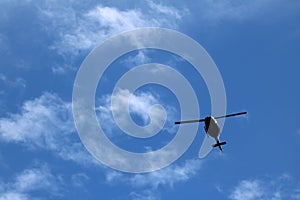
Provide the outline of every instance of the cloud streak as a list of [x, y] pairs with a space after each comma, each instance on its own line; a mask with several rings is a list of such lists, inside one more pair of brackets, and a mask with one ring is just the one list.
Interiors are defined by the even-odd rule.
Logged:
[[106, 181], [111, 184], [125, 183], [129, 183], [133, 190], [130, 194], [131, 199], [148, 199], [155, 200], [159, 199], [159, 192], [157, 192], [158, 187], [160, 186], [173, 188], [175, 184], [182, 183], [187, 181], [193, 177], [198, 173], [202, 166], [202, 161], [197, 159], [190, 159], [180, 164], [173, 164], [163, 169], [153, 172], [145, 174], [140, 174], [130, 175], [115, 171], [109, 171], [106, 175]]
[[16, 175], [16, 177], [10, 182], [4, 183], [6, 182], [0, 182], [0, 200], [24, 200], [36, 198], [31, 194], [38, 191], [46, 192], [49, 196], [60, 196], [60, 191], [61, 181], [59, 177], [55, 177], [50, 171], [48, 167], [45, 164], [44, 166], [27, 169]]
[[120, 32], [132, 30], [139, 27], [154, 27], [152, 26], [175, 28], [178, 22], [188, 11], [182, 11], [173, 7], [157, 4], [151, 1], [147, 1], [148, 12], [143, 12], [139, 9], [134, 8], [132, 9], [122, 10], [118, 8], [99, 5], [93, 7], [85, 10], [81, 13], [76, 12], [75, 8], [60, 6], [60, 2], [58, 2], [53, 6], [46, 5], [40, 8], [40, 13], [45, 22], [50, 22], [51, 27], [46, 27], [50, 33], [51, 32], [57, 35], [59, 39], [52, 45], [52, 49], [63, 55], [71, 53], [71, 54], [76, 55], [83, 50], [89, 50], [93, 48], [98, 44], [109, 37]]
[[134, 176], [130, 179], [131, 184], [135, 187], [139, 188], [146, 187], [150, 187], [154, 189], [157, 189], [160, 185], [163, 186], [168, 186], [172, 188], [175, 184], [180, 182], [184, 182], [188, 180], [198, 173], [197, 172], [201, 169], [202, 164], [200, 160], [196, 159], [189, 159], [191, 160], [187, 160], [182, 164], [174, 164], [164, 169], [147, 174], [138, 174]]
[[[125, 127], [127, 121], [125, 111], [126, 113], [129, 106], [129, 112], [138, 116], [143, 125], [148, 124], [150, 119], [149, 116], [149, 110], [153, 105], [162, 104], [166, 110], [168, 115], [167, 122], [165, 126], [161, 131], [166, 131], [170, 133], [174, 133], [174, 129], [170, 127], [174, 120], [173, 118], [175, 109], [169, 106], [165, 105], [160, 101], [159, 96], [148, 92], [141, 92], [134, 94], [130, 95], [128, 90], [119, 88], [113, 97], [116, 103], [113, 105], [111, 105], [111, 95], [106, 95], [102, 96], [98, 101], [99, 106], [96, 108], [97, 114], [101, 122], [101, 127], [111, 136], [115, 135], [116, 127], [115, 121], [112, 115], [112, 111], [118, 114], [118, 118], [124, 121]], [[157, 124], [164, 119], [164, 113], [160, 113], [163, 111], [156, 109], [156, 113], [152, 115], [151, 122]], [[128, 103], [128, 96], [130, 96]]]
[[92, 163], [94, 162], [90, 155], [85, 150], [82, 144], [77, 140], [71, 109], [71, 103], [65, 102], [55, 94], [45, 93], [43, 95], [35, 99], [26, 101], [23, 105], [20, 113], [14, 114], [10, 114], [5, 118], [0, 118], [0, 139], [4, 142], [21, 144], [31, 150], [39, 149], [43, 149], [54, 153], [65, 160], [71, 160], [78, 163]]
[[230, 199], [235, 200], [263, 200], [272, 199], [276, 200], [287, 199], [295, 199], [295, 200], [300, 198], [300, 182], [294, 179], [288, 174], [284, 174], [278, 177], [262, 179], [255, 179], [243, 180], [238, 183], [234, 188], [229, 197]]
[[[286, 3], [286, 1], [280, 0], [270, 1], [272, 0], [260, 0], [246, 1], [248, 2], [242, 1], [231, 0], [221, 1], [212, 1], [206, 0], [204, 1], [200, 1], [194, 7], [198, 9], [199, 17], [210, 24], [213, 25], [226, 21], [237, 22], [241, 22], [249, 20], [258, 20], [262, 21], [261, 18], [264, 18], [264, 20], [277, 20], [285, 15], [282, 14], [287, 12], [290, 14], [295, 13], [297, 6], [299, 9], [299, 2], [293, 1]], [[276, 12], [276, 19], [267, 17], [270, 12]], [[205, 25], [203, 22], [201, 24]]]

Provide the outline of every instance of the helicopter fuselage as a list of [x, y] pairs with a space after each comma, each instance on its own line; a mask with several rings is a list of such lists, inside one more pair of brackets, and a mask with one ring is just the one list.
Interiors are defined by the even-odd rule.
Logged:
[[217, 141], [219, 141], [220, 129], [219, 124], [218, 126], [217, 120], [213, 117], [209, 116], [211, 117], [206, 117], [205, 120], [205, 131], [208, 135], [212, 137]]

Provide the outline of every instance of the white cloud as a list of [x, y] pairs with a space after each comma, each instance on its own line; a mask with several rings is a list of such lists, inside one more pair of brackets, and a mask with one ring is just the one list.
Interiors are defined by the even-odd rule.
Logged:
[[65, 75], [67, 72], [74, 71], [77, 69], [73, 66], [65, 64], [61, 65], [61, 64], [59, 65], [57, 64], [51, 67], [51, 69], [52, 73], [58, 75]]
[[4, 74], [0, 73], [0, 81], [6, 82], [7, 80], [7, 78]]
[[[147, 92], [140, 92], [135, 94], [130, 94], [129, 90], [125, 89], [118, 88], [113, 96], [107, 95], [104, 96], [99, 99], [99, 106], [96, 108], [97, 114], [101, 122], [101, 127], [111, 135], [115, 135], [114, 134], [115, 129], [113, 127], [115, 126], [114, 119], [112, 115], [113, 110], [116, 114], [118, 119], [123, 120], [121, 123], [125, 126], [129, 126], [127, 116], [127, 109], [125, 109], [129, 107], [129, 112], [138, 116], [139, 116], [144, 125], [148, 124], [150, 122], [149, 113], [150, 108], [154, 105], [162, 104], [166, 111], [168, 115], [167, 121], [163, 131], [166, 131], [170, 133], [174, 133], [174, 130], [170, 124], [174, 121], [173, 117], [174, 115], [175, 109], [161, 102], [158, 95]], [[156, 109], [151, 116], [151, 123], [154, 124], [154, 130], [164, 119], [164, 114], [162, 109]], [[111, 106], [111, 98], [114, 98], [115, 104]], [[129, 105], [128, 102], [128, 96], [130, 96], [129, 101]], [[151, 128], [149, 131], [153, 131]]]
[[81, 187], [84, 186], [85, 183], [90, 180], [90, 177], [84, 173], [75, 173], [77, 174], [73, 174], [71, 178], [72, 180], [72, 184], [77, 187]]
[[52, 196], [59, 196], [61, 182], [59, 177], [55, 177], [50, 171], [47, 166], [45, 166], [34, 168], [24, 170], [24, 171], [17, 175], [13, 181], [5, 183], [0, 181], [0, 200], [25, 200], [35, 198], [29, 193], [37, 191], [43, 191]]
[[44, 149], [53, 152], [57, 155], [66, 160], [71, 160], [83, 164], [94, 162], [90, 155], [85, 151], [83, 145], [79, 142], [75, 136], [75, 129], [71, 111], [71, 103], [65, 102], [56, 95], [49, 93], [45, 93], [38, 98], [24, 102], [20, 113], [8, 115], [6, 118], [0, 118], [0, 140], [11, 143], [20, 143], [32, 150], [37, 149]]
[[189, 11], [185, 10], [184, 13], [181, 9], [177, 9], [173, 7], [165, 6], [148, 1], [148, 7], [144, 8], [144, 11], [135, 8], [133, 9], [122, 10], [118, 8], [99, 5], [81, 12], [77, 12], [76, 9], [70, 6], [62, 5], [60, 1], [51, 5], [47, 4], [40, 7], [40, 12], [41, 16], [45, 21], [47, 25], [46, 29], [50, 32], [57, 35], [59, 39], [58, 39], [55, 44], [51, 47], [59, 52], [57, 53], [64, 54], [71, 53], [76, 55], [80, 50], [89, 50], [96, 46], [105, 39], [115, 34], [125, 31], [131, 30], [140, 27], [146, 27], [153, 26], [175, 28], [177, 25], [177, 21]]
[[245, 181], [241, 181], [237, 187], [234, 190], [230, 197], [231, 199], [238, 200], [253, 200], [261, 198], [263, 196], [263, 192], [261, 187], [261, 183], [259, 181], [255, 180], [254, 181], [244, 180]]
[[10, 101], [10, 97], [15, 99], [19, 97], [18, 96], [24, 92], [27, 86], [26, 82], [23, 78], [17, 77], [12, 78], [12, 77], [7, 76], [7, 75], [0, 72], [0, 112], [5, 113], [8, 105]]
[[[216, 20], [226, 19], [241, 20], [247, 17], [248, 17], [256, 12], [258, 8], [255, 7], [262, 6], [262, 3], [257, 3], [257, 1], [245, 2], [234, 1], [230, 0], [225, 0], [227, 1], [204, 1], [204, 5], [205, 9], [201, 10], [203, 11], [203, 17], [207, 19]], [[259, 2], [263, 2], [265, 1], [261, 1]]]
[[238, 185], [234, 188], [229, 197], [230, 199], [237, 200], [266, 200], [270, 199], [274, 200], [295, 199], [299, 199], [300, 195], [300, 182], [294, 179], [288, 174], [282, 174], [281, 176], [277, 177], [268, 178], [262, 179], [244, 180], [240, 181]]
[[[13, 185], [12, 184], [12, 188], [14, 188], [18, 191], [23, 191], [21, 192], [36, 190], [47, 188], [51, 188], [51, 190], [57, 190], [56, 186], [57, 182], [57, 178], [52, 175], [49, 170], [46, 166], [41, 167], [43, 168], [36, 168], [24, 170], [22, 173], [17, 176]], [[56, 183], [55, 185], [52, 184]]]
[[4, 34], [0, 33], [0, 43], [1, 49], [0, 47], [0, 52], [3, 53], [2, 55], [8, 54], [6, 53], [9, 52], [9, 50], [10, 50], [7, 42], [7, 38]]
[[15, 192], [6, 192], [2, 194], [1, 193], [0, 200], [27, 200], [31, 198], [27, 197], [29, 196], [21, 193]]
[[176, 183], [180, 183], [185, 182], [197, 175], [198, 171], [200, 170], [202, 165], [202, 161], [197, 159], [190, 159], [181, 164], [173, 164], [163, 169], [153, 172], [145, 174], [125, 174], [120, 172], [114, 171], [109, 171], [106, 175], [106, 181], [111, 184], [123, 182], [125, 183], [129, 183], [133, 190], [130, 194], [131, 199], [142, 200], [155, 200], [160, 199], [157, 190], [158, 186], [165, 186], [173, 188]]
[[0, 82], [2, 82], [8, 86], [11, 87], [18, 87], [25, 88], [26, 86], [26, 81], [22, 78], [18, 77], [14, 79], [13, 80], [9, 78], [5, 75], [1, 73], [0, 74]]
[[150, 50], [144, 51], [146, 50], [139, 50], [137, 54], [133, 56], [129, 56], [128, 58], [121, 62], [125, 64], [127, 64], [125, 65], [129, 67], [127, 68], [130, 68], [147, 63], [150, 63], [151, 62], [151, 58], [147, 56], [147, 52]]
[[199, 1], [196, 7], [198, 9], [199, 16], [203, 19], [209, 24], [214, 24], [225, 20], [236, 21], [243, 21], [251, 19], [255, 19], [255, 20], [259, 19], [264, 18], [264, 19], [260, 21], [269, 20], [271, 19], [268, 16], [270, 12], [276, 12], [275, 18], [270, 20], [275, 20], [283, 16], [283, 13], [289, 12], [294, 13], [295, 7], [299, 7], [299, 5], [296, 1], [294, 2], [287, 3], [283, 0], [256, 0], [250, 1], [230, 0], [226, 0], [222, 1], [218, 0], [206, 0], [204, 1]]
[[167, 167], [163, 169], [153, 172], [145, 174], [140, 174], [128, 175], [115, 171], [111, 171], [106, 174], [106, 181], [109, 183], [114, 183], [123, 182], [130, 183], [133, 188], [149, 188], [157, 189], [158, 186], [166, 186], [173, 187], [175, 183], [183, 182], [187, 181], [194, 176], [195, 176], [200, 169], [202, 165], [200, 160], [196, 159], [190, 159], [192, 160], [187, 160], [182, 164], [174, 164]]
[[107, 172], [106, 175], [106, 182], [109, 183], [113, 183], [119, 181], [117, 180], [122, 180], [123, 178], [123, 173], [119, 172], [120, 171], [111, 170]]
[[156, 200], [160, 199], [157, 193], [156, 195], [153, 191], [149, 190], [143, 190], [145, 191], [137, 192], [131, 192], [130, 194], [130, 198], [133, 200]]
[[197, 159], [193, 159], [191, 160], [186, 160], [182, 165], [176, 164], [174, 164], [164, 169], [147, 174], [138, 174], [132, 177], [131, 180], [131, 184], [135, 187], [149, 187], [149, 186], [155, 189], [160, 185], [166, 185], [172, 188], [174, 184], [180, 182], [184, 182], [195, 176], [198, 171], [201, 167], [201, 161]]
[[[134, 95], [136, 94], [131, 95], [129, 102], [129, 105], [130, 111], [140, 116], [143, 120], [144, 124], [145, 124], [149, 122], [149, 118], [148, 114], [150, 107], [158, 102], [157, 99], [152, 94], [148, 93], [142, 93]], [[115, 96], [116, 100], [117, 98], [117, 104], [116, 102], [117, 107], [113, 107], [112, 110], [116, 110], [118, 112], [122, 112], [122, 108], [124, 105], [128, 105], [127, 102], [127, 95], [130, 95], [129, 91], [120, 89]]]
[[161, 4], [157, 2], [155, 2], [148, 0], [147, 2], [150, 8], [154, 9], [152, 10], [159, 12], [157, 13], [161, 13], [169, 15], [174, 17], [178, 19], [180, 19], [182, 17], [181, 13], [182, 12], [177, 9], [171, 6], [166, 6]]
[[20, 114], [11, 114], [8, 118], [4, 118], [0, 119], [0, 127], [1, 139], [7, 141], [24, 142], [29, 145], [41, 147], [47, 146], [48, 147], [55, 146], [55, 144], [53, 143], [56, 132], [60, 131], [62, 136], [70, 133], [74, 131], [70, 109], [71, 105], [65, 103], [57, 96], [50, 93], [45, 93], [40, 97], [33, 100], [26, 101], [23, 106]]
[[96, 8], [89, 11], [86, 15], [86, 16], [94, 22], [98, 22], [97, 23], [101, 29], [106, 29], [107, 33], [113, 34], [116, 33], [128, 30], [131, 30], [137, 27], [140, 27], [148, 25], [156, 25], [154, 22], [148, 21], [144, 18], [142, 12], [139, 10], [130, 10], [122, 11], [118, 9], [113, 7], [109, 7], [97, 6]]

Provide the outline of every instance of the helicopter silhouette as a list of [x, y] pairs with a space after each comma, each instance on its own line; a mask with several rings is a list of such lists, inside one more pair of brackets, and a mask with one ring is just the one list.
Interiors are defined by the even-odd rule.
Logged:
[[211, 146], [214, 147], [219, 147], [220, 151], [222, 151], [222, 145], [226, 145], [226, 141], [220, 142], [219, 138], [220, 134], [220, 128], [218, 124], [216, 119], [223, 118], [231, 117], [240, 115], [247, 114], [247, 112], [240, 112], [238, 113], [230, 114], [222, 116], [215, 117], [209, 116], [204, 118], [204, 119], [193, 120], [179, 121], [174, 123], [176, 124], [180, 124], [195, 123], [204, 122], [205, 124], [204, 129], [206, 133], [206, 134], [215, 139], [216, 143]]

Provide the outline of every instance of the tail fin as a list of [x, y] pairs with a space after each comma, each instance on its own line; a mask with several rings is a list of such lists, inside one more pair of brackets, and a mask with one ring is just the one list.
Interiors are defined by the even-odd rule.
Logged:
[[226, 143], [226, 141], [220, 143], [218, 139], [217, 142], [217, 144], [214, 144], [213, 147], [219, 147], [220, 151], [222, 151], [222, 145], [225, 145]]

